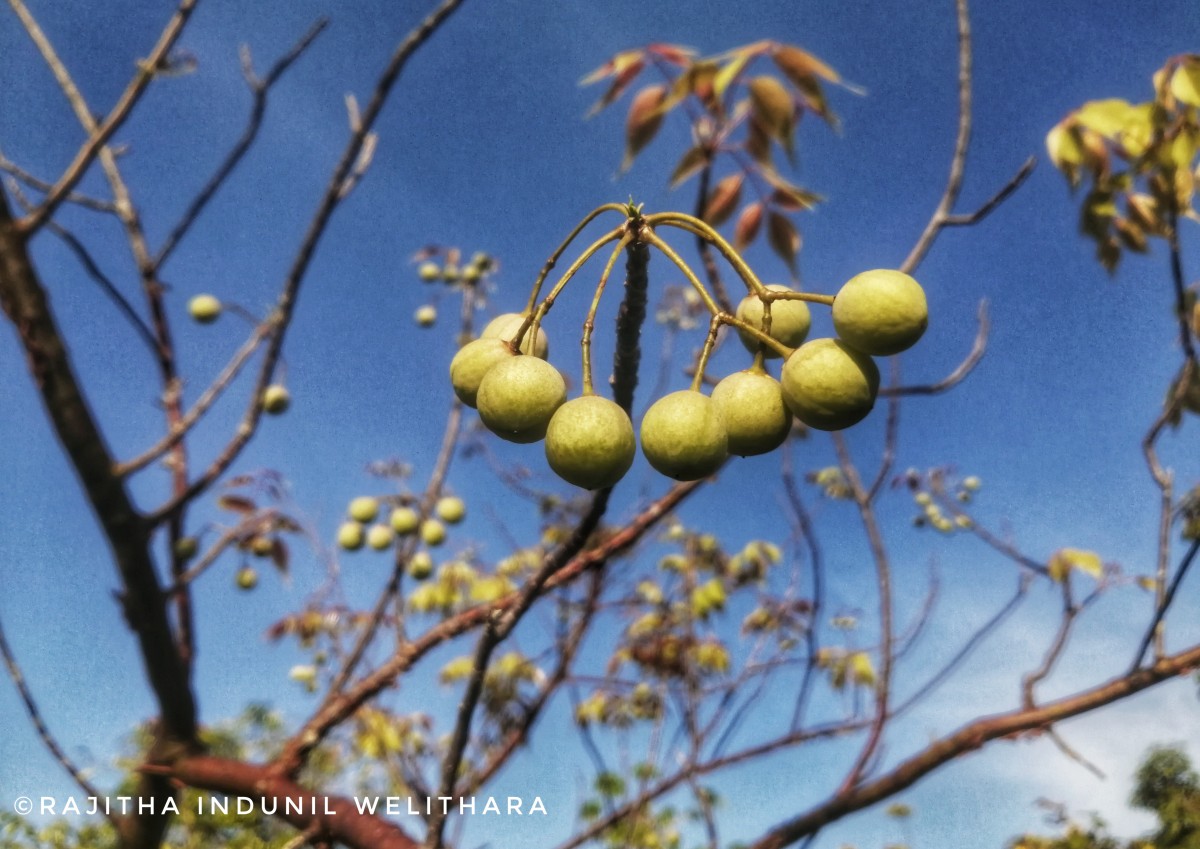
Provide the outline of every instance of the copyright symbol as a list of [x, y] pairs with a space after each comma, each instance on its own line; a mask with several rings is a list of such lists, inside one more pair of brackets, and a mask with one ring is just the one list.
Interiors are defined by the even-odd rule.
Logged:
[[28, 796], [23, 796], [17, 798], [14, 802], [13, 807], [14, 811], [19, 815], [25, 816], [31, 813], [34, 807], [33, 802]]

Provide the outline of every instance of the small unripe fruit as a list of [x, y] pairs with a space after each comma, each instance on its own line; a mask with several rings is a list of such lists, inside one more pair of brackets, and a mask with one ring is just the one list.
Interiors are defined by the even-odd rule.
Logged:
[[462, 279], [468, 283], [475, 283], [482, 277], [482, 270], [477, 266], [473, 264], [467, 266], [462, 273]]
[[437, 316], [436, 308], [431, 305], [423, 305], [414, 312], [414, 320], [418, 326], [425, 327], [430, 327], [436, 322]]
[[395, 533], [401, 535], [408, 535], [414, 533], [417, 529], [419, 525], [419, 516], [416, 511], [408, 507], [398, 507], [391, 512], [389, 520], [392, 528]]
[[[770, 307], [771, 321], [769, 336], [791, 348], [795, 348], [802, 344], [810, 329], [811, 317], [807, 304], [801, 300], [773, 300]], [[756, 294], [750, 294], [740, 302], [736, 311], [736, 317], [760, 330], [764, 325], [764, 303]], [[759, 349], [760, 343], [757, 337], [739, 328], [739, 337], [748, 350], [755, 352]], [[766, 286], [768, 290], [779, 292], [795, 291], [783, 285], [773, 284]], [[764, 356], [775, 359], [781, 355], [763, 345]]]
[[850, 346], [869, 355], [886, 356], [902, 352], [915, 344], [926, 330], [928, 315], [925, 293], [916, 280], [900, 271], [880, 269], [861, 273], [848, 281], [836, 295], [832, 309], [833, 323], [838, 336]]
[[262, 404], [264, 412], [273, 415], [281, 414], [287, 410], [290, 405], [290, 394], [284, 386], [279, 384], [271, 384], [263, 391]]
[[174, 546], [174, 553], [177, 558], [182, 561], [186, 561], [192, 559], [198, 552], [199, 546], [199, 542], [197, 538], [192, 536], [186, 536], [177, 540]]
[[452, 359], [450, 366], [450, 377], [452, 386], [457, 397], [466, 405], [472, 408], [476, 407], [479, 388], [484, 376], [494, 366], [515, 356], [511, 347], [499, 338], [489, 337], [471, 341], [461, 348]]
[[383, 550], [387, 548], [392, 544], [393, 538], [393, 534], [392, 530], [388, 525], [380, 524], [374, 524], [368, 531], [366, 537], [366, 544], [375, 550]]
[[409, 576], [416, 580], [423, 580], [427, 578], [432, 574], [433, 568], [433, 562], [431, 557], [428, 552], [420, 551], [415, 553], [409, 561], [407, 568], [407, 572]]
[[247, 565], [240, 568], [235, 575], [235, 581], [238, 588], [242, 590], [252, 590], [257, 586], [258, 580], [258, 575], [256, 570], [252, 567]]
[[981, 479], [977, 476], [972, 475], [963, 479], [962, 484], [963, 488], [971, 492], [978, 491], [982, 484]]
[[250, 549], [253, 555], [257, 557], [264, 558], [270, 556], [274, 549], [274, 542], [271, 537], [263, 535], [257, 535], [250, 540]]
[[563, 378], [556, 368], [547, 362], [532, 356], [522, 355], [501, 361], [488, 370], [480, 384], [476, 400], [481, 420], [497, 436], [516, 443], [531, 443], [544, 438], [551, 416], [566, 399], [566, 386]]
[[437, 280], [441, 277], [441, 269], [436, 262], [429, 261], [421, 264], [418, 268], [418, 275], [420, 279], [426, 282], [433, 282]]
[[447, 282], [455, 282], [459, 279], [460, 271], [457, 265], [449, 263], [447, 263], [442, 270], [442, 278]]
[[348, 507], [348, 513], [349, 517], [360, 523], [367, 523], [373, 521], [377, 516], [379, 509], [379, 503], [377, 499], [367, 496], [353, 498]]
[[450, 496], [446, 496], [437, 501], [435, 507], [435, 514], [443, 521], [450, 524], [456, 524], [462, 521], [465, 516], [466, 512], [465, 504], [461, 498]]
[[872, 409], [879, 385], [879, 370], [869, 357], [838, 340], [823, 338], [810, 341], [795, 351], [784, 363], [781, 382], [785, 401], [796, 417], [812, 428], [830, 431], [846, 428], [862, 420]]
[[771, 452], [783, 443], [791, 429], [793, 416], [785, 404], [780, 383], [764, 371], [746, 370], [726, 376], [714, 387], [711, 396], [723, 419], [728, 437], [728, 449], [731, 454], [750, 456]]
[[446, 531], [444, 525], [439, 521], [435, 519], [429, 519], [420, 524], [420, 535], [423, 542], [429, 546], [437, 546], [442, 544], [446, 538]]
[[678, 480], [695, 480], [706, 477], [717, 471], [728, 456], [728, 438], [720, 412], [711, 399], [694, 390], [682, 390], [667, 395], [655, 402], [645, 413], [640, 430], [642, 450], [652, 467], [661, 473]]
[[193, 319], [202, 324], [208, 324], [217, 320], [222, 310], [222, 304], [216, 297], [206, 294], [201, 294], [192, 298], [188, 305], [189, 312]]
[[[500, 338], [507, 342], [511, 342], [519, 331], [527, 317], [526, 313], [506, 313], [493, 318], [484, 328], [480, 334], [481, 338]], [[548, 338], [543, 328], [539, 325], [536, 338], [528, 330], [522, 340], [520, 351], [525, 354], [531, 354], [542, 359], [546, 359], [548, 355]]]
[[568, 482], [586, 489], [597, 489], [615, 485], [632, 466], [636, 448], [632, 423], [623, 409], [613, 401], [598, 395], [587, 395], [565, 402], [554, 414], [547, 428], [545, 450], [547, 461], [556, 474]]
[[362, 547], [364, 540], [364, 533], [362, 525], [354, 521], [349, 521], [342, 524], [338, 530], [337, 539], [338, 545], [344, 549], [350, 551], [356, 550]]

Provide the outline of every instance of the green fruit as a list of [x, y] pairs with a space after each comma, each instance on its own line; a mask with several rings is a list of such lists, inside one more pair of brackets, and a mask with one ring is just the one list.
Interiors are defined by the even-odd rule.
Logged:
[[441, 278], [441, 269], [437, 263], [430, 261], [421, 264], [418, 269], [418, 275], [420, 279], [426, 282], [433, 282]]
[[414, 312], [414, 320], [418, 326], [425, 327], [430, 327], [436, 322], [437, 316], [436, 308], [431, 305], [423, 305]]
[[546, 432], [545, 452], [548, 463], [557, 475], [572, 484], [590, 490], [614, 486], [631, 467], [636, 449], [632, 423], [624, 410], [613, 401], [598, 395], [586, 395], [566, 402], [553, 414]]
[[177, 558], [182, 561], [186, 561], [192, 559], [198, 553], [199, 545], [198, 538], [191, 536], [178, 538], [174, 546], [174, 553]]
[[339, 546], [348, 551], [353, 551], [362, 547], [364, 540], [364, 534], [362, 525], [354, 521], [349, 521], [342, 524], [339, 529], [337, 535], [337, 541]]
[[438, 500], [435, 506], [435, 512], [438, 517], [445, 522], [451, 524], [456, 524], [462, 521], [465, 516], [466, 512], [465, 504], [461, 498], [450, 496], [446, 496]]
[[928, 323], [928, 314], [925, 293], [916, 280], [900, 271], [880, 269], [860, 273], [846, 283], [836, 295], [832, 308], [832, 318], [837, 335], [851, 347], [873, 356], [888, 356], [904, 351], [916, 343], [925, 331]]
[[408, 535], [414, 533], [417, 529], [419, 525], [419, 516], [417, 512], [411, 508], [407, 507], [398, 507], [393, 510], [390, 515], [389, 521], [392, 528], [395, 533], [401, 535]]
[[364, 496], [355, 498], [351, 501], [348, 507], [348, 514], [350, 518], [360, 523], [365, 523], [373, 521], [377, 516], [379, 509], [379, 504], [378, 500], [372, 497]]
[[728, 449], [731, 454], [751, 456], [770, 452], [783, 443], [791, 429], [793, 417], [784, 401], [781, 384], [764, 371], [746, 370], [729, 375], [720, 381], [712, 391], [711, 397], [723, 419], [728, 438]]
[[432, 574], [433, 568], [433, 562], [431, 557], [428, 552], [420, 551], [414, 554], [409, 561], [407, 568], [408, 575], [416, 580], [423, 580], [427, 578]]
[[460, 273], [458, 266], [452, 263], [447, 263], [442, 270], [442, 278], [447, 282], [455, 282], [459, 279]]
[[[511, 342], [519, 331], [528, 314], [524, 313], [506, 313], [493, 318], [484, 328], [481, 334], [481, 338], [500, 338], [507, 342]], [[548, 355], [548, 338], [543, 328], [539, 325], [535, 340], [527, 330], [520, 347], [521, 353], [530, 354], [542, 359], [546, 359]]]
[[235, 576], [235, 581], [238, 588], [242, 590], [252, 590], [257, 586], [258, 580], [258, 575], [256, 570], [252, 567], [247, 565], [240, 568]]
[[851, 426], [865, 417], [872, 409], [879, 385], [879, 371], [870, 357], [838, 340], [823, 338], [810, 341], [795, 351], [784, 363], [781, 382], [785, 401], [795, 416], [807, 425], [820, 430], [838, 430]]
[[382, 524], [375, 524], [368, 531], [366, 537], [366, 544], [375, 550], [383, 550], [387, 548], [392, 544], [393, 538], [393, 531], [388, 525]]
[[435, 519], [429, 519], [420, 524], [420, 535], [423, 542], [429, 546], [437, 546], [442, 544], [446, 538], [446, 530], [443, 524], [439, 521]]
[[[771, 304], [771, 327], [768, 335], [789, 347], [794, 348], [802, 344], [810, 330], [811, 318], [807, 304], [801, 300], [773, 300]], [[741, 300], [736, 311], [736, 317], [762, 330], [764, 318], [764, 304], [757, 295], [752, 294]], [[761, 342], [754, 336], [739, 327], [738, 336], [749, 351], [756, 352]], [[768, 290], [779, 292], [795, 291], [783, 285], [773, 284], [766, 286]], [[781, 356], [776, 352], [764, 346], [765, 357], [774, 358]]]
[[552, 415], [566, 399], [566, 385], [562, 376], [554, 366], [533, 356], [521, 355], [499, 362], [484, 374], [477, 395], [477, 406], [482, 422], [497, 436], [516, 443], [531, 443], [543, 438]]
[[643, 454], [657, 471], [678, 480], [695, 480], [709, 476], [718, 470], [728, 456], [728, 438], [720, 412], [711, 399], [694, 390], [682, 390], [667, 395], [657, 401], [646, 411], [641, 424], [640, 435]]
[[265, 388], [262, 397], [262, 405], [264, 412], [273, 415], [277, 415], [286, 411], [290, 405], [290, 394], [283, 385], [273, 384]]
[[222, 304], [216, 297], [206, 294], [201, 294], [192, 298], [188, 305], [189, 312], [193, 319], [202, 324], [208, 324], [217, 320], [222, 310]]
[[484, 376], [492, 367], [505, 360], [512, 359], [515, 355], [511, 347], [499, 338], [491, 337], [478, 339], [468, 343], [455, 354], [450, 365], [450, 380], [456, 395], [466, 406], [476, 408], [479, 388]]

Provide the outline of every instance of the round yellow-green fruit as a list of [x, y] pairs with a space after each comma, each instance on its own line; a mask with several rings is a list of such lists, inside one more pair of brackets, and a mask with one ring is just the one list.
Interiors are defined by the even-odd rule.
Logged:
[[182, 561], [186, 561], [195, 557], [199, 549], [199, 540], [193, 536], [185, 536], [178, 539], [174, 546], [174, 553], [177, 558]]
[[791, 429], [793, 417], [785, 403], [780, 383], [764, 371], [751, 369], [731, 374], [721, 380], [713, 389], [711, 397], [723, 419], [728, 439], [728, 453], [744, 456], [754, 456], [772, 451], [783, 443]]
[[[481, 334], [481, 338], [500, 338], [507, 342], [512, 342], [527, 317], [526, 313], [505, 313], [495, 317], [485, 326]], [[535, 337], [528, 330], [523, 338], [520, 348], [521, 353], [530, 354], [542, 359], [546, 359], [548, 355], [548, 338], [543, 328], [539, 326]]]
[[407, 570], [408, 575], [416, 580], [423, 580], [427, 578], [432, 574], [433, 568], [433, 561], [428, 552], [422, 551], [414, 553], [408, 563]]
[[364, 535], [363, 526], [359, 523], [355, 521], [347, 521], [341, 525], [338, 531], [337, 538], [338, 545], [344, 549], [349, 551], [353, 551], [362, 547], [364, 540]]
[[389, 522], [394, 532], [400, 535], [408, 535], [416, 532], [419, 526], [419, 514], [410, 507], [397, 507], [391, 511]]
[[368, 546], [375, 550], [383, 550], [389, 547], [393, 540], [393, 531], [387, 524], [374, 524], [368, 530], [366, 536], [366, 542]]
[[435, 503], [435, 512], [439, 519], [449, 524], [457, 524], [465, 518], [466, 512], [466, 506], [462, 499], [455, 496], [444, 496]]
[[822, 338], [810, 341], [795, 351], [784, 363], [781, 382], [785, 402], [794, 415], [811, 428], [829, 431], [840, 430], [860, 421], [872, 410], [880, 382], [878, 368], [870, 357], [839, 340]]
[[257, 586], [258, 580], [258, 576], [257, 571], [252, 567], [247, 565], [240, 568], [237, 572], [235, 578], [236, 585], [239, 589], [248, 591], [253, 589]]
[[501, 438], [517, 443], [532, 443], [543, 438], [552, 415], [566, 399], [566, 385], [563, 377], [553, 365], [534, 356], [520, 355], [501, 361], [488, 370], [480, 383], [476, 399], [480, 418], [488, 429]]
[[189, 301], [188, 310], [193, 319], [202, 324], [208, 324], [217, 320], [222, 310], [222, 303], [215, 297], [208, 294], [202, 294], [194, 297]]
[[379, 509], [379, 503], [377, 499], [367, 496], [355, 497], [350, 503], [347, 512], [349, 517], [359, 523], [365, 523], [373, 521], [377, 516]]
[[711, 398], [693, 390], [682, 390], [667, 395], [655, 402], [644, 414], [640, 430], [642, 451], [652, 467], [663, 474], [681, 481], [697, 480], [715, 473], [728, 457], [728, 439], [721, 413]]
[[590, 490], [598, 489], [615, 485], [631, 467], [636, 450], [633, 426], [626, 412], [615, 402], [598, 395], [586, 395], [568, 401], [558, 408], [551, 419], [546, 432], [545, 451], [548, 464], [557, 475], [572, 484]]
[[430, 327], [435, 324], [437, 317], [437, 311], [434, 306], [426, 304], [418, 307], [414, 314], [414, 320], [417, 325], [421, 327]]
[[897, 270], [879, 269], [858, 274], [846, 283], [836, 295], [832, 308], [832, 318], [837, 335], [850, 346], [871, 356], [886, 356], [900, 353], [915, 344], [925, 332], [928, 322], [927, 302], [923, 288], [910, 276]]
[[500, 362], [514, 357], [515, 353], [507, 343], [496, 337], [475, 339], [461, 348], [452, 359], [450, 366], [450, 377], [452, 386], [457, 397], [467, 406], [475, 408], [477, 404], [477, 395], [484, 376], [491, 368]]
[[278, 384], [273, 384], [266, 387], [262, 396], [262, 405], [264, 412], [273, 415], [279, 415], [286, 411], [290, 405], [290, 395], [285, 386]]
[[437, 263], [432, 261], [428, 261], [421, 264], [418, 268], [418, 275], [420, 279], [426, 282], [433, 282], [439, 280], [441, 276], [441, 269]]
[[[795, 348], [803, 343], [811, 327], [811, 316], [807, 304], [801, 300], [773, 300], [770, 307], [771, 325], [768, 335], [790, 348]], [[764, 317], [764, 302], [755, 294], [750, 294], [740, 302], [736, 310], [736, 317], [759, 329], [763, 329]], [[739, 338], [748, 350], [756, 353], [760, 344], [758, 337], [738, 327]], [[779, 292], [792, 292], [789, 287], [777, 284], [767, 285], [768, 290]], [[765, 357], [776, 358], [781, 355], [764, 345]]]
[[421, 523], [419, 531], [422, 541], [429, 546], [437, 546], [442, 544], [446, 538], [446, 530], [444, 525], [439, 521], [435, 519], [429, 519]]

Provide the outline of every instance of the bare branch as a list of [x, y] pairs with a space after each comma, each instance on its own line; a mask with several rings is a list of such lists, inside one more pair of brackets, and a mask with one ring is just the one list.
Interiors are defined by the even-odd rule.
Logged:
[[[0, 170], [12, 175], [15, 179], [40, 192], [48, 192], [53, 188], [53, 184], [38, 178], [21, 168], [0, 154]], [[70, 192], [66, 198], [68, 202], [93, 211], [105, 213], [115, 213], [116, 209], [113, 203], [75, 192]]]
[[1161, 601], [1156, 607], [1155, 615], [1135, 654], [1130, 671], [1136, 670], [1140, 666], [1153, 639], [1159, 632], [1159, 627], [1169, 608], [1173, 602], [1178, 589], [1200, 549], [1200, 538], [1193, 541], [1183, 559]]
[[[177, 10], [161, 33], [157, 42], [146, 59], [139, 61], [137, 71], [106, 118], [89, 136], [61, 177], [56, 182], [39, 207], [18, 222], [18, 229], [25, 234], [32, 233], [48, 220], [80, 180], [108, 140], [130, 115], [176, 42], [196, 5], [197, 0], [181, 0]], [[87, 109], [77, 89], [70, 83], [65, 68], [21, 0], [8, 1], [45, 58], [65, 94], [77, 109]]]
[[990, 322], [987, 309], [987, 300], [982, 300], [977, 311], [978, 330], [971, 350], [967, 356], [951, 373], [941, 380], [932, 384], [882, 388], [878, 394], [882, 397], [895, 397], [909, 395], [935, 395], [947, 391], [962, 382], [974, 369], [985, 355], [990, 328]]
[[155, 269], [160, 268], [182, 240], [208, 203], [233, 172], [256, 140], [266, 109], [269, 91], [286, 70], [301, 56], [328, 24], [328, 19], [320, 18], [299, 41], [272, 66], [266, 77], [261, 80], [254, 76], [248, 62], [244, 70], [253, 95], [253, 103], [250, 118], [241, 136], [214, 174], [189, 205], [178, 223], [168, 235], [153, 262]]
[[1018, 189], [1030, 175], [1036, 166], [1036, 157], [1030, 156], [1012, 178], [989, 200], [973, 213], [947, 215], [944, 220], [944, 226], [970, 226], [984, 219]]

